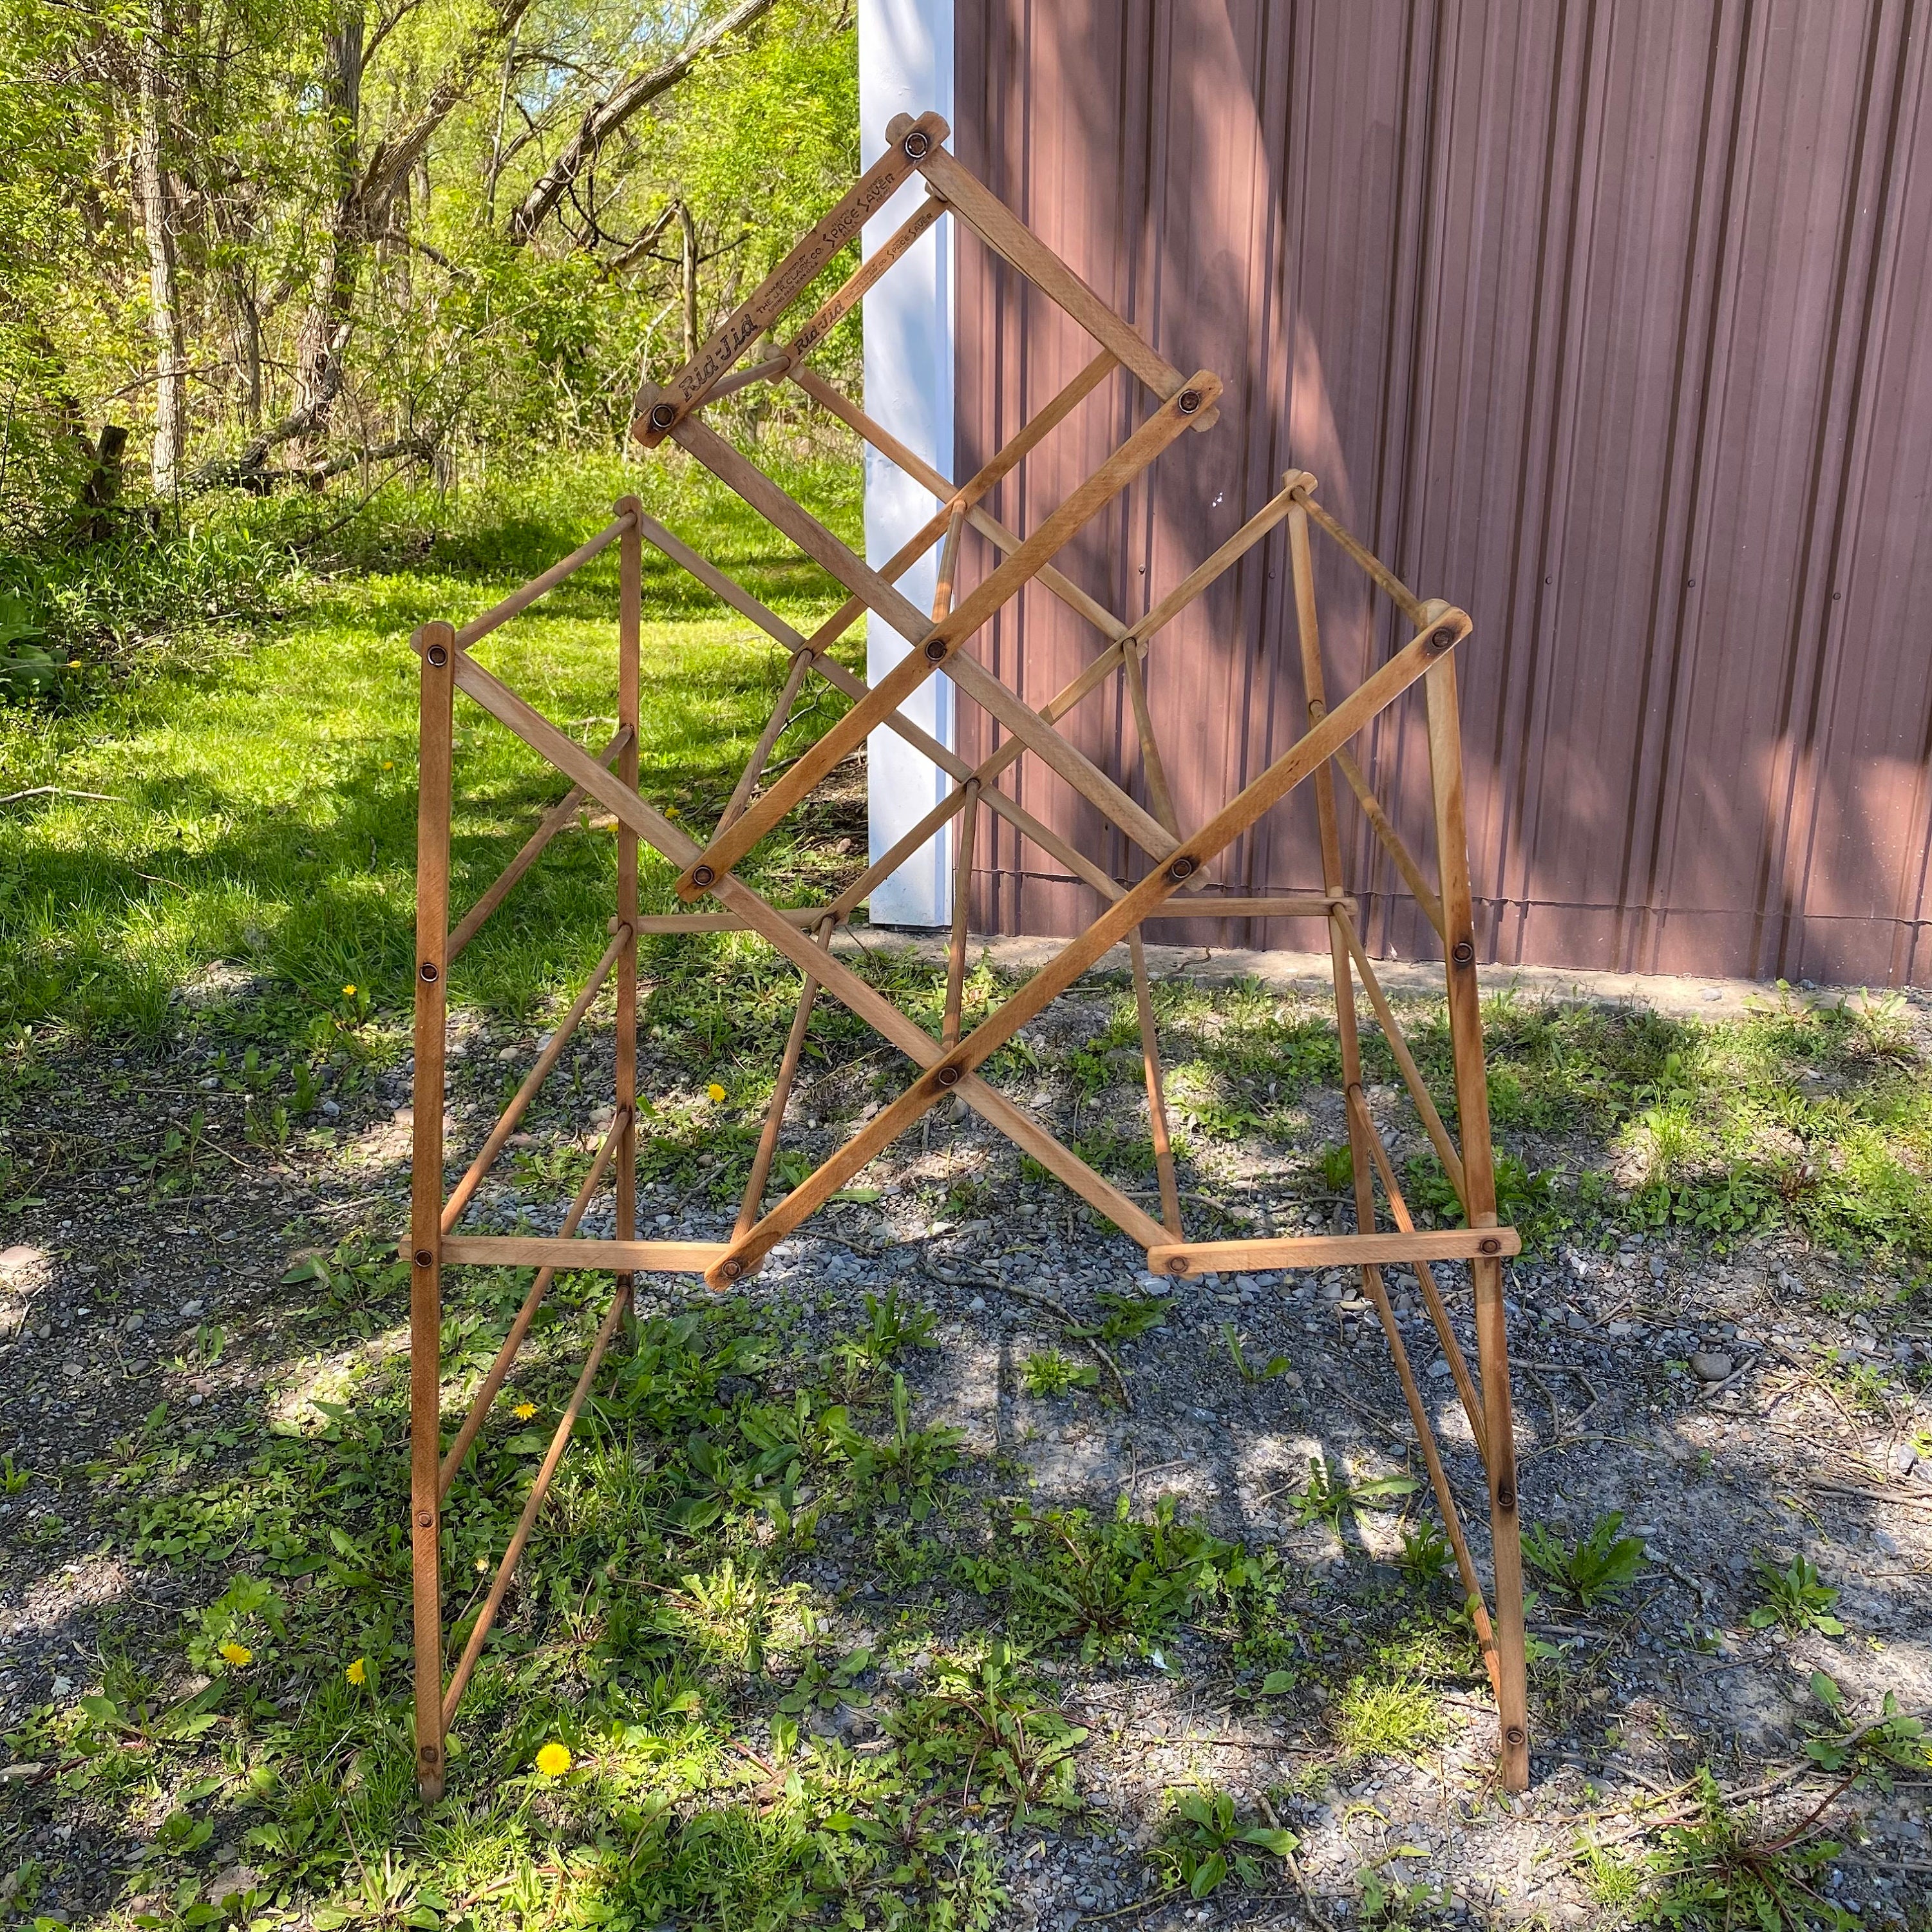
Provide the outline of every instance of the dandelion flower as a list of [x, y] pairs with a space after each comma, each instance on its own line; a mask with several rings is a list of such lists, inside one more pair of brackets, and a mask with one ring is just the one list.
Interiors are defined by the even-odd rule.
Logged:
[[82, 664], [82, 660], [76, 658], [69, 660], [69, 668], [80, 668]]
[[536, 1414], [536, 1404], [526, 1401], [515, 1406], [512, 1412], [514, 1417], [519, 1420], [527, 1420]]
[[385, 760], [382, 766], [384, 770], [393, 769], [394, 764], [394, 760]]
[[350, 1684], [360, 1687], [367, 1682], [367, 1665], [365, 1659], [358, 1656], [345, 1670], [345, 1678]]
[[487, 1557], [479, 1556], [475, 1561], [475, 1568], [477, 1573], [480, 1575], [486, 1573], [489, 1566]]
[[230, 1664], [238, 1667], [247, 1665], [252, 1661], [252, 1652], [246, 1646], [231, 1640], [219, 1646], [219, 1654]]
[[675, 819], [680, 816], [679, 808], [674, 805], [666, 806], [664, 814], [668, 819]]
[[344, 986], [343, 992], [345, 996], [353, 997], [357, 990], [356, 986], [352, 983]]
[[560, 1777], [570, 1768], [572, 1761], [571, 1752], [562, 1743], [554, 1741], [544, 1744], [536, 1754], [536, 1768], [545, 1776], [551, 1778]]
[[722, 1102], [726, 1098], [726, 1090], [722, 1084], [714, 1082], [710, 1084], [706, 1090], [709, 1099], [714, 1103]]

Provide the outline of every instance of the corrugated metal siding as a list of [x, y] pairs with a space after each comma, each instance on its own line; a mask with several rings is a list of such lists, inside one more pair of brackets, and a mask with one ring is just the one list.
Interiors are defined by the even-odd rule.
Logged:
[[[1450, 597], [1476, 622], [1461, 668], [1480, 929], [1497, 960], [1856, 982], [1932, 984], [1932, 542], [1922, 533], [1932, 467], [1932, 123], [1927, 4], [1768, 0], [958, 0], [957, 146], [963, 158], [1183, 369], [1210, 366], [1228, 383], [1217, 428], [1183, 441], [1061, 562], [1122, 614], [1142, 610], [1301, 466], [1317, 474], [1321, 499], [1424, 594]], [[1158, 640], [1149, 664], [1154, 707], [1184, 823], [1202, 820], [1292, 740], [1302, 722], [1284, 536], [1279, 531]], [[968, 236], [960, 239], [958, 448], [968, 473], [1081, 366], [1092, 345]], [[998, 513], [1028, 529], [1144, 412], [1124, 384], [1100, 391], [1003, 491]], [[1097, 907], [998, 825], [976, 886], [982, 929], [1071, 932]], [[1042, 703], [1100, 647], [1091, 631], [1033, 590], [980, 640], [997, 670]], [[1393, 621], [1317, 533], [1330, 694], [1357, 681], [1393, 647]], [[1266, 820], [1220, 870], [1241, 891], [1317, 885], [1312, 806], [1302, 797]], [[1406, 834], [1428, 842], [1420, 705], [1381, 721], [1364, 761]], [[1406, 957], [1428, 937], [1359, 819], [1348, 814], [1372, 945]], [[1126, 876], [1138, 867], [1064, 783], [1028, 759], [1012, 778], [1025, 801]], [[1140, 794], [1131, 736], [1111, 695], [1076, 714], [1078, 740]], [[1318, 944], [1308, 926], [1205, 921], [1155, 933], [1220, 945]]]

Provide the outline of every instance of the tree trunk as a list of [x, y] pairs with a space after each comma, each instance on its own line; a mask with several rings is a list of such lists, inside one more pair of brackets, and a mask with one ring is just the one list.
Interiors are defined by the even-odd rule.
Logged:
[[151, 323], [158, 352], [155, 419], [150, 472], [156, 494], [172, 496], [176, 490], [188, 430], [184, 340], [179, 300], [172, 200], [164, 146], [168, 98], [164, 49], [172, 35], [168, 0], [154, 0], [139, 55], [139, 116], [134, 160], [134, 178], [149, 264]]
[[323, 439], [332, 407], [343, 386], [344, 357], [352, 323], [352, 302], [358, 274], [362, 218], [357, 168], [359, 106], [365, 24], [360, 0], [350, 0], [325, 40], [331, 170], [335, 199], [314, 264], [309, 302], [298, 334], [293, 416], [304, 425], [298, 442], [313, 448]]
[[678, 208], [682, 238], [681, 277], [682, 328], [682, 362], [686, 366], [695, 358], [698, 347], [698, 248], [694, 222], [688, 203], [680, 200]]

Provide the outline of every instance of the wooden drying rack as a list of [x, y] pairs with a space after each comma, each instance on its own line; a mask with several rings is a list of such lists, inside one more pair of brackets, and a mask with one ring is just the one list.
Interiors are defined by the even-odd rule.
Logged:
[[[1222, 384], [1208, 370], [1184, 376], [946, 151], [946, 123], [931, 113], [891, 124], [887, 152], [673, 379], [639, 394], [632, 431], [647, 448], [670, 438], [716, 475], [850, 592], [834, 616], [806, 638], [626, 498], [598, 536], [462, 628], [432, 622], [416, 633], [422, 697], [412, 1225], [412, 1466], [417, 1778], [428, 1798], [444, 1789], [447, 1732], [640, 1272], [698, 1273], [721, 1291], [754, 1274], [770, 1250], [941, 1100], [955, 1095], [1142, 1246], [1155, 1274], [1357, 1265], [1388, 1342], [1472, 1612], [1498, 1708], [1502, 1781], [1525, 1789], [1528, 1768], [1520, 1535], [1502, 1264], [1520, 1244], [1498, 1220], [1476, 974], [1454, 662], [1471, 620], [1444, 601], [1420, 599], [1315, 501], [1315, 478], [1299, 471], [1239, 530], [1138, 620], [1122, 620], [1052, 567], [1054, 554], [1184, 432], [1211, 426]], [[1141, 926], [1210, 914], [1320, 920], [1331, 952], [1358, 1232], [1265, 1239], [1191, 1241], [1183, 1230]], [[964, 485], [941, 476], [807, 366], [809, 352], [943, 212], [951, 212], [1099, 344], [1084, 369]], [[636, 1226], [637, 938], [640, 932], [755, 932], [799, 967], [802, 988], [733, 1234], [719, 1243], [638, 1240]], [[446, 1198], [442, 1100], [448, 969], [485, 920], [587, 799], [617, 820], [617, 899], [609, 946], [469, 1168]], [[1252, 546], [1286, 524], [1309, 729], [1205, 824], [1184, 833], [1161, 764], [1142, 672], [1150, 640]], [[638, 793], [642, 544], [646, 539], [792, 653], [784, 689], [708, 842], [701, 844]], [[612, 1273], [616, 1289], [462, 1654], [446, 1681], [440, 1552], [442, 1506], [558, 1269]], [[1162, 1212], [1156, 1221], [980, 1076], [987, 1058], [1123, 940], [1132, 975]], [[702, 406], [754, 382], [790, 381], [939, 499], [939, 511], [882, 568], [871, 568], [704, 422]], [[875, 728], [894, 730], [952, 776], [954, 790], [824, 907], [776, 909], [734, 877], [733, 868]], [[555, 1237], [464, 1233], [464, 1211], [602, 987], [615, 980], [615, 1116]], [[470, 648], [614, 542], [620, 556], [616, 734], [598, 756], [585, 751], [474, 658]], [[975, 827], [984, 807], [1095, 889], [1102, 914], [970, 1033], [961, 1030]], [[1343, 873], [1332, 768], [1337, 770], [1443, 944], [1460, 1147], [1430, 1097], [1366, 955]], [[556, 767], [572, 788], [453, 932], [448, 918], [453, 697], [459, 689]], [[943, 1022], [937, 1040], [831, 954], [830, 937], [874, 889], [956, 816], [956, 875]], [[769, 1210], [764, 1193], [816, 997], [822, 989], [860, 1016], [913, 1064], [902, 1095]], [[1028, 537], [1010, 532], [986, 506], [994, 487], [1116, 370], [1135, 376], [1154, 398], [1146, 420]], [[1488, 1476], [1494, 1583], [1486, 1602], [1380, 1270], [1390, 1262], [1413, 1268]], [[536, 1267], [536, 1278], [447, 1453], [441, 1444], [440, 1270], [452, 1264]], [[964, 650], [994, 613], [1034, 582], [1081, 614], [1106, 642], [1085, 670], [1037, 711]], [[1364, 1094], [1354, 1001], [1358, 977], [1464, 1212], [1464, 1228], [1418, 1231]], [[1394, 604], [1413, 634], [1378, 670], [1330, 707], [1323, 687], [1310, 530], [1334, 542]], [[1425, 702], [1438, 866], [1435, 887], [1384, 812], [1348, 746], [1372, 719], [1418, 682]], [[1295, 787], [1312, 780], [1324, 883], [1319, 895], [1196, 898], [1215, 859]], [[1000, 775], [1028, 752], [1045, 761], [1148, 857], [1144, 877], [1123, 885], [1000, 789]], [[1118, 673], [1136, 724], [1148, 800], [1144, 807], [1057, 731], [1059, 720]], [[904, 182], [920, 176], [923, 202], [781, 349], [766, 333]], [[1009, 735], [975, 767], [904, 716], [907, 698], [941, 669]], [[850, 710], [761, 794], [758, 784], [808, 674], [824, 678], [852, 700]], [[866, 613], [914, 646], [874, 686], [839, 665], [828, 648]], [[1430, 1263], [1465, 1260], [1473, 1277], [1479, 1376], [1468, 1368]], [[639, 838], [678, 868], [678, 896], [722, 910], [640, 916]], [[967, 526], [987, 538], [1002, 561], [963, 596], [954, 580]], [[910, 604], [893, 582], [938, 544], [938, 592], [929, 614]], [[615, 1192], [615, 1239], [585, 1239], [576, 1231], [607, 1179]], [[1377, 1227], [1377, 1182], [1392, 1228]]]

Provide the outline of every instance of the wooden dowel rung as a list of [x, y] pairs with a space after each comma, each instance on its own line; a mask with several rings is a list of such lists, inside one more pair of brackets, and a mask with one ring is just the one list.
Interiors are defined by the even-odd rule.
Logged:
[[614, 542], [632, 520], [628, 514], [617, 518], [586, 543], [495, 605], [457, 630], [455, 635], [458, 646], [466, 648], [525, 610]]
[[[594, 969], [587, 983], [562, 1019], [473, 1162], [444, 1205], [440, 1224], [446, 1234], [454, 1226], [556, 1062], [616, 964], [630, 936], [627, 928], [619, 930]], [[440, 1104], [440, 1092], [434, 1099]]]
[[1288, 492], [1314, 520], [1395, 603], [1407, 620], [1418, 628], [1426, 624], [1426, 605], [1381, 560], [1339, 523], [1311, 494], [1312, 483], [1304, 473], [1288, 484]]
[[442, 1718], [447, 1728], [466, 1687], [484, 1643], [495, 1620], [596, 1373], [632, 1294], [628, 1283], [620, 1288], [598, 1331], [564, 1414], [561, 1418], [478, 1619], [443, 1696]]
[[[1446, 1307], [1426, 1261], [1414, 1263], [1420, 1290], [1471, 1425], [1474, 1440], [1486, 1462], [1486, 1434], [1479, 1397]], [[1367, 1107], [1365, 1096], [1358, 1084], [1348, 1090], [1347, 1102], [1366, 1140], [1372, 1162], [1382, 1184], [1392, 1217], [1402, 1232], [1414, 1232], [1413, 1220], [1396, 1179], [1386, 1148]]]
[[1215, 917], [1276, 918], [1327, 918], [1337, 908], [1353, 910], [1356, 902], [1352, 897], [1304, 894], [1219, 898], [1205, 895], [1182, 905], [1170, 902], [1149, 914], [1145, 922]]
[[[547, 814], [524, 845], [479, 897], [450, 938], [446, 958], [446, 968], [454, 962], [554, 837], [572, 820], [584, 802], [582, 788], [574, 786]], [[629, 727], [622, 726], [599, 756], [598, 762], [608, 770], [632, 739]]]
[[[446, 1499], [471, 1445], [482, 1426], [555, 1276], [554, 1268], [540, 1269], [440, 1466], [440, 1496]], [[620, 1108], [560, 1226], [560, 1236], [572, 1237], [598, 1191], [630, 1121], [630, 1108]]]

